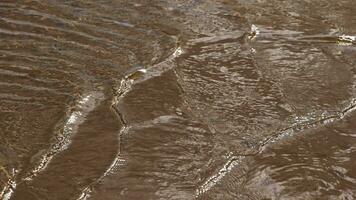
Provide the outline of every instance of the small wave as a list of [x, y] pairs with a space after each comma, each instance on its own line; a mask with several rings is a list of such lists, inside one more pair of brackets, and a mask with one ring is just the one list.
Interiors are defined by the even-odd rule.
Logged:
[[86, 116], [97, 106], [98, 102], [102, 100], [105, 95], [101, 92], [91, 92], [83, 96], [77, 103], [75, 107], [75, 110], [70, 113], [63, 125], [60, 126], [58, 133], [55, 137], [55, 141], [50, 148], [50, 149], [45, 152], [41, 157], [36, 166], [23, 180], [27, 181], [31, 181], [38, 174], [46, 168], [55, 155], [63, 151], [68, 148], [71, 143], [72, 138], [77, 131], [79, 126], [86, 120]]
[[[124, 76], [114, 91], [114, 96], [112, 102], [112, 107], [121, 122], [122, 126], [118, 134], [121, 142], [123, 135], [127, 134], [131, 126], [125, 119], [123, 114], [119, 109], [119, 105], [121, 101], [125, 96], [125, 95], [131, 91], [133, 85], [147, 80], [160, 75], [164, 72], [168, 70], [172, 69], [172, 65], [169, 65], [175, 58], [179, 56], [183, 53], [183, 49], [181, 47], [177, 47], [173, 53], [168, 58], [161, 62], [147, 69], [145, 68], [136, 68], [135, 70], [131, 71]], [[92, 187], [102, 180], [111, 173], [119, 166], [121, 166], [125, 163], [125, 159], [121, 157], [121, 144], [117, 154], [111, 164], [106, 170], [101, 177], [97, 179], [88, 186], [83, 189], [77, 200], [85, 200], [89, 198], [92, 191]]]
[[237, 156], [231, 155], [229, 159], [217, 173], [210, 177], [208, 179], [202, 186], [200, 186], [196, 192], [196, 197], [200, 196], [209, 190], [213, 187], [227, 174], [236, 166], [238, 166], [244, 160], [245, 156]]
[[318, 126], [323, 126], [334, 122], [338, 120], [341, 120], [351, 113], [356, 110], [356, 99], [352, 99], [348, 105], [342, 110], [335, 114], [325, 114], [325, 113], [318, 117], [312, 118], [304, 117], [303, 120], [296, 119], [296, 123], [289, 127], [277, 132], [271, 136], [260, 142], [258, 147], [255, 152], [244, 155], [236, 155], [230, 154], [229, 158], [217, 173], [208, 178], [208, 180], [203, 183], [196, 192], [197, 197], [202, 195], [208, 191], [212, 188], [225, 176], [235, 167], [241, 164], [246, 158], [255, 156], [264, 152], [266, 148], [275, 143], [277, 143], [286, 138], [292, 136], [301, 131], [312, 128]]
[[16, 172], [13, 168], [13, 172], [10, 174], [2, 167], [0, 165], [0, 169], [2, 169], [5, 173], [8, 179], [8, 180], [5, 184], [4, 188], [0, 192], [0, 199], [5, 200], [10, 200], [12, 196], [13, 195], [16, 188], [17, 184], [15, 180], [15, 178], [17, 171]]

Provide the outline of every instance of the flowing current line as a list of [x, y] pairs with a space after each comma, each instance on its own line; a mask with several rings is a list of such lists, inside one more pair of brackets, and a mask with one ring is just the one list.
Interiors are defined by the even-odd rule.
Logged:
[[[121, 81], [119, 86], [118, 89], [115, 89], [111, 107], [114, 111], [114, 112], [118, 117], [122, 125], [122, 126], [119, 132], [119, 141], [121, 137], [121, 136], [127, 133], [129, 129], [129, 127], [121, 112], [119, 111], [118, 106], [121, 100], [125, 95], [127, 93], [130, 91], [133, 83], [133, 80], [128, 77], [130, 76], [125, 76]], [[82, 190], [80, 196], [76, 199], [79, 200], [85, 200], [89, 198], [92, 191], [91, 188], [102, 180], [115, 169], [119, 166], [124, 164], [125, 160], [120, 156], [121, 154], [121, 146], [120, 144], [120, 149], [115, 156], [114, 160], [111, 164], [101, 176]], [[141, 72], [145, 72], [146, 71], [141, 69], [140, 68]]]
[[[208, 178], [196, 191], [196, 197], [199, 197], [212, 188], [227, 174], [235, 167], [242, 163], [247, 157], [252, 157], [263, 152], [268, 146], [296, 133], [303, 130], [317, 126], [331, 123], [337, 120], [341, 120], [356, 109], [356, 100], [355, 98], [351, 100], [348, 106], [347, 106], [339, 112], [335, 114], [324, 114], [319, 117], [315, 118], [311, 120], [310, 119], [299, 121], [284, 129], [278, 131], [274, 134], [264, 140], [260, 141], [258, 148], [254, 152], [245, 154], [233, 155], [233, 153], [230, 154], [227, 161], [219, 171], [215, 174]], [[340, 45], [348, 45], [355, 44], [356, 36], [343, 35], [336, 37], [336, 42]], [[256, 36], [260, 34], [260, 30], [256, 26], [252, 24], [250, 33], [248, 35], [248, 39], [253, 40]]]
[[302, 131], [317, 126], [329, 124], [339, 120], [341, 120], [351, 113], [356, 110], [356, 99], [352, 99], [348, 106], [343, 109], [337, 113], [328, 115], [324, 114], [316, 119], [312, 120], [303, 120], [305, 121], [295, 123], [291, 126], [281, 130], [272, 135], [266, 139], [260, 142], [258, 149], [254, 153], [243, 155], [230, 155], [227, 162], [223, 166], [217, 173], [210, 177], [196, 190], [196, 198], [202, 195], [208, 191], [212, 188], [224, 177], [235, 167], [242, 163], [246, 158], [255, 156], [265, 151], [267, 147], [274, 143], [278, 142], [287, 137], [292, 136], [300, 131]]
[[15, 189], [16, 189], [17, 183], [15, 182], [15, 178], [17, 171], [16, 172], [14, 168], [13, 170], [11, 174], [11, 175], [8, 173], [4, 167], [1, 167], [0, 169], [5, 173], [8, 179], [8, 180], [5, 184], [4, 188], [1, 190], [0, 195], [0, 199], [5, 200], [9, 200], [14, 193]]
[[[120, 166], [124, 165], [125, 161], [120, 155], [121, 152], [118, 152], [115, 157], [112, 163], [111, 164], [103, 174], [102, 176], [101, 176], [93, 182], [88, 186], [83, 189], [78, 199], [76, 200], [84, 200], [88, 199], [91, 195], [89, 194], [92, 192], [91, 187], [95, 185], [101, 181], [114, 170]], [[129, 127], [123, 126], [123, 128], [121, 128], [119, 135], [122, 135], [127, 133], [129, 129]]]
[[83, 123], [90, 112], [94, 110], [97, 106], [104, 98], [104, 94], [100, 90], [95, 92], [91, 92], [84, 95], [76, 104], [74, 110], [69, 115], [65, 121], [60, 127], [57, 134], [54, 139], [55, 141], [49, 149], [43, 154], [41, 156], [37, 165], [23, 180], [26, 181], [30, 181], [46, 168], [53, 158], [59, 153], [63, 151], [68, 148], [71, 143], [73, 137], [78, 130], [79, 125]]
[[[172, 61], [183, 53], [182, 47], [177, 47], [175, 51], [168, 58], [161, 62], [147, 69], [143, 68], [135, 71], [127, 75], [121, 80], [118, 88], [114, 89], [114, 97], [112, 101], [112, 108], [118, 117], [121, 123], [122, 123], [122, 127], [119, 132], [119, 140], [121, 141], [122, 136], [128, 133], [129, 129], [131, 128], [129, 124], [125, 119], [123, 115], [119, 109], [119, 105], [121, 101], [127, 93], [131, 91], [133, 85], [147, 80], [160, 75], [165, 72], [173, 68]], [[76, 200], [87, 200], [91, 195], [92, 189], [90, 189], [101, 181], [114, 170], [118, 167], [124, 165], [125, 159], [121, 157], [121, 152], [122, 145], [120, 144], [119, 150], [116, 155], [112, 163], [101, 176], [89, 185], [82, 190], [80, 195]]]

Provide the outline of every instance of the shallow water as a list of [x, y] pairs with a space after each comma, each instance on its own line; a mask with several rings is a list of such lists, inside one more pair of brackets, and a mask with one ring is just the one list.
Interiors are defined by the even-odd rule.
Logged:
[[168, 199], [172, 200], [191, 199], [257, 199], [336, 199], [345, 200], [356, 199], [356, 87], [356, 2], [351, 0], [333, 1], [222, 0], [116, 1], [0, 1], [0, 200], [62, 199], [66, 200], [103, 199]]

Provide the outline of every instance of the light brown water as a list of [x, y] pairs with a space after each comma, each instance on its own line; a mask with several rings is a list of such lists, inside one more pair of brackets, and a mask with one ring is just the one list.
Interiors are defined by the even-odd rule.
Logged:
[[1, 0], [0, 5], [0, 200], [82, 200], [86, 199], [111, 200], [186, 200], [194, 199], [205, 200], [328, 199], [350, 200], [356, 197], [356, 1], [306, 0], [297, 1], [257, 0], [234, 0], [102, 1], [13, 1]]

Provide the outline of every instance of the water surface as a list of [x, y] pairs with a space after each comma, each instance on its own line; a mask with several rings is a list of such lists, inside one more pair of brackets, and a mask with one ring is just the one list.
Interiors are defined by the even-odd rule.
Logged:
[[356, 135], [355, 130], [356, 110], [356, 41], [356, 2], [351, 0], [335, 1], [220, 0], [118, 1], [0, 1], [0, 200], [43, 199], [57, 200], [166, 199], [174, 200], [189, 199], [242, 199], [333, 199], [348, 200], [356, 198]]

